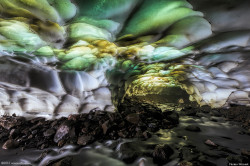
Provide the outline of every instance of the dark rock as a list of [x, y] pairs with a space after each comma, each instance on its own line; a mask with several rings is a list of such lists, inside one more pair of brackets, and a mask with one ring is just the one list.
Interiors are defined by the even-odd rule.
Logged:
[[34, 130], [31, 132], [32, 134], [33, 135], [37, 134], [37, 130]]
[[241, 151], [241, 155], [246, 156], [249, 158], [250, 158], [250, 151], [245, 149], [242, 149]]
[[22, 130], [21, 133], [25, 134], [26, 135], [30, 134], [29, 133], [29, 128], [26, 128]]
[[67, 122], [65, 123], [64, 123], [61, 125], [59, 127], [56, 132], [56, 133], [54, 137], [54, 142], [58, 143], [59, 141], [66, 138], [69, 134], [71, 127]]
[[0, 134], [0, 140], [5, 140], [5, 138], [8, 138], [8, 134], [9, 136], [8, 132], [3, 132], [1, 133]]
[[186, 161], [183, 161], [177, 165], [182, 166], [192, 166], [194, 165], [190, 162]]
[[246, 159], [242, 156], [238, 155], [232, 156], [234, 155], [231, 155], [227, 157], [227, 160], [231, 163], [243, 163]]
[[102, 124], [103, 134], [106, 134], [109, 128], [109, 120], [107, 121], [106, 122]]
[[9, 130], [13, 127], [16, 126], [15, 122], [16, 124], [16, 120], [12, 121], [7, 121], [3, 119], [3, 120], [0, 121], [0, 126], [1, 126], [6, 129]]
[[139, 131], [136, 131], [135, 137], [140, 138], [144, 138], [143, 133], [141, 130], [137, 130]]
[[82, 127], [81, 132], [85, 134], [86, 132], [87, 134], [88, 130], [87, 128], [83, 128]]
[[30, 131], [41, 128], [44, 126], [44, 123], [39, 121], [38, 123], [34, 125], [29, 129]]
[[79, 137], [77, 143], [79, 145], [86, 145], [92, 141], [93, 141], [93, 137], [91, 136], [83, 135]]
[[33, 137], [33, 135], [30, 135], [29, 134], [28, 139], [32, 139]]
[[66, 141], [67, 140], [61, 139], [63, 140], [59, 140], [57, 146], [61, 147], [65, 145]]
[[180, 153], [179, 155], [182, 160], [189, 161], [194, 161], [198, 160], [198, 159], [200, 152], [193, 146], [185, 146], [181, 148]]
[[127, 164], [130, 164], [134, 162], [138, 157], [139, 155], [140, 157], [141, 153], [139, 150], [138, 146], [136, 142], [126, 142], [122, 144], [121, 144], [119, 153], [120, 151], [121, 155], [118, 157], [122, 160]]
[[7, 140], [3, 145], [2, 148], [5, 149], [13, 149], [18, 147], [19, 145], [20, 144], [16, 141], [12, 139]]
[[48, 149], [44, 151], [43, 151], [40, 156], [36, 159], [35, 163], [37, 164], [41, 162], [47, 155], [53, 151], [52, 149]]
[[174, 124], [178, 124], [179, 122], [179, 114], [175, 112], [172, 112], [171, 114], [166, 117], [166, 119], [174, 123]]
[[[102, 130], [99, 126], [94, 128], [93, 129], [91, 132], [88, 133], [94, 137], [96, 137], [96, 138], [100, 136], [102, 132]], [[111, 137], [111, 139], [112, 139], [112, 138]]]
[[150, 139], [151, 135], [148, 131], [144, 131], [143, 134], [144, 138], [148, 139], [149, 137]]
[[151, 110], [150, 112], [150, 116], [153, 118], [159, 120], [161, 120], [165, 117], [162, 116], [162, 112], [158, 110]]
[[140, 119], [139, 115], [135, 113], [134, 114], [130, 114], [126, 116], [126, 120], [131, 123], [135, 124], [139, 124], [138, 123]]
[[215, 110], [211, 110], [211, 115], [218, 117], [222, 116], [221, 115], [221, 113], [219, 111]]
[[183, 113], [184, 115], [191, 116], [195, 116], [197, 112], [197, 109], [190, 107], [184, 109], [180, 112]]
[[166, 129], [170, 127], [168, 126], [171, 126], [173, 123], [166, 119], [163, 119], [162, 122], [162, 128]]
[[54, 121], [51, 123], [51, 127], [55, 127], [58, 123], [58, 121]]
[[186, 130], [196, 132], [200, 132], [201, 130], [198, 126], [194, 125], [189, 125], [184, 129]]
[[48, 129], [42, 134], [46, 137], [49, 137], [55, 134], [55, 130], [52, 128]]
[[13, 138], [15, 138], [20, 134], [20, 130], [18, 129], [11, 129], [10, 133], [9, 134], [9, 138], [15, 139]]
[[148, 130], [153, 131], [151, 132], [155, 132], [159, 130], [159, 125], [156, 123], [149, 123], [148, 126]]
[[124, 130], [118, 132], [118, 135], [123, 138], [126, 138], [128, 135], [129, 134], [127, 130], [124, 129]]
[[42, 117], [39, 117], [35, 118], [30, 121], [31, 123], [44, 122], [45, 120], [46, 119]]
[[47, 147], [49, 147], [45, 144], [42, 144], [40, 148], [42, 150], [46, 148]]
[[78, 121], [77, 120], [79, 119], [79, 115], [74, 114], [73, 116], [72, 114], [68, 116], [68, 120]]
[[153, 159], [154, 163], [161, 165], [166, 164], [169, 160], [170, 156], [174, 153], [173, 149], [168, 145], [167, 144], [163, 144], [161, 145], [157, 145], [154, 150], [153, 153]]

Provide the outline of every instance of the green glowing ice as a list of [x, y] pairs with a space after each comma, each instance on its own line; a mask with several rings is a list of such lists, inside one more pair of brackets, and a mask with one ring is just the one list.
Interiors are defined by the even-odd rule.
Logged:
[[[18, 47], [24, 48], [28, 51], [36, 50], [38, 48], [46, 45], [46, 42], [45, 42], [35, 33], [31, 30], [28, 24], [19, 21], [11, 20], [1, 20], [0, 23], [0, 35], [1, 35], [6, 38], [5, 39], [3, 43], [2, 41], [2, 47], [5, 47], [5, 50], [10, 51], [19, 51]], [[11, 45], [7, 44], [4, 44], [4, 42], [11, 42], [13, 46], [9, 47], [7, 47]], [[14, 49], [17, 48], [17, 50]], [[18, 29], [18, 34], [17, 32]], [[15, 48], [14, 46], [15, 44]]]
[[120, 24], [114, 21], [110, 20], [102, 19], [104, 20], [89, 18], [91, 17], [81, 17], [76, 19], [76, 22], [81, 22], [89, 24], [97, 27], [100, 28], [104, 29], [112, 33], [113, 34], [117, 33], [120, 27]]
[[0, 3], [0, 10], [2, 14], [13, 15], [11, 16], [21, 17], [36, 18], [46, 21], [44, 20], [49, 20], [55, 22], [60, 22], [62, 21], [58, 13], [47, 1], [48, 0], [10, 0], [1, 0]]
[[86, 40], [103, 39], [112, 41], [112, 34], [105, 30], [94, 26], [89, 24], [83, 23], [73, 23], [75, 24], [71, 24], [68, 29], [69, 33], [69, 39], [73, 41], [84, 40]]
[[97, 58], [94, 55], [90, 54], [86, 54], [86, 55], [79, 57], [74, 58], [71, 60], [65, 63], [62, 67], [62, 69], [69, 70], [85, 70], [92, 66], [94, 64]]
[[80, 15], [83, 16], [88, 16], [93, 18], [106, 19], [111, 19], [124, 20], [129, 14], [133, 8], [137, 3], [140, 0], [75, 0], [75, 1], [79, 6], [81, 10], [80, 11]]
[[121, 35], [131, 34], [136, 37], [142, 35], [149, 33], [153, 33], [157, 32], [158, 33], [163, 31], [175, 22], [186, 17], [191, 16], [202, 16], [202, 13], [193, 11], [191, 8], [191, 5], [184, 0], [178, 0], [180, 1], [172, 0], [161, 0], [157, 1], [147, 0], [149, 1], [144, 1], [144, 3], [140, 6], [140, 10], [136, 12], [134, 16], [129, 21], [122, 33]]
[[59, 14], [64, 20], [68, 20], [72, 18], [76, 15], [77, 9], [77, 7], [70, 1], [72, 0], [48, 0], [49, 3], [56, 9]]
[[54, 52], [52, 48], [49, 46], [46, 46], [42, 47], [35, 51], [34, 54], [40, 56], [50, 57], [54, 56]]
[[[186, 45], [211, 35], [211, 26], [203, 17], [202, 13], [192, 10], [192, 6], [185, 0], [91, 0], [0, 0], [0, 16], [4, 19], [0, 19], [0, 51], [31, 53], [38, 56], [50, 57], [54, 56], [60, 61], [58, 65], [60, 69], [73, 70], [87, 70], [91, 68], [101, 68], [104, 66], [113, 66], [114, 59], [123, 60], [133, 58], [144, 63], [151, 63], [171, 61], [191, 53], [193, 48], [189, 48], [181, 49]], [[129, 60], [122, 63], [118, 70], [126, 71], [125, 78], [138, 75], [142, 69]], [[132, 36], [135, 41], [131, 40], [127, 41], [125, 36]], [[154, 72], [154, 69], [148, 72]], [[121, 37], [118, 41], [117, 37]], [[132, 68], [137, 66], [137, 69]], [[125, 47], [120, 46], [125, 45]]]
[[179, 48], [191, 43], [202, 39], [206, 37], [212, 35], [211, 26], [205, 19], [201, 17], [194, 16], [192, 17], [188, 17], [181, 20], [177, 22], [170, 27], [166, 36], [167, 37], [165, 37], [155, 43], [162, 44], [164, 44], [163, 43], [170, 46], [174, 46]]

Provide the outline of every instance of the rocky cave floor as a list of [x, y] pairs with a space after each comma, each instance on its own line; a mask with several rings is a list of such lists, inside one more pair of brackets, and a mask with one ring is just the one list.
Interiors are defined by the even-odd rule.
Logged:
[[88, 114], [80, 114], [53, 120], [46, 120], [43, 118], [27, 119], [13, 115], [0, 117], [0, 140], [2, 148], [0, 151], [0, 158], [1, 164], [30, 165], [51, 165], [55, 166], [78, 165], [108, 165], [112, 166], [133, 165], [145, 166], [152, 165], [163, 165], [172, 166], [176, 165], [185, 166], [211, 166], [216, 165], [220, 166], [232, 164], [241, 165], [249, 165], [250, 159], [250, 109], [244, 106], [233, 106], [229, 109], [211, 109], [207, 107], [198, 108], [186, 108], [178, 112], [172, 111], [162, 111], [146, 104], [129, 107], [120, 107], [120, 113], [114, 113], [99, 111], [93, 111]]

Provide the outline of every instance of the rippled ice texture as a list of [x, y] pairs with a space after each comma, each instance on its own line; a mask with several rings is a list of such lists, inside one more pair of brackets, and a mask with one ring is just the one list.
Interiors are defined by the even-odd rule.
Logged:
[[110, 111], [114, 111], [116, 106], [123, 103], [123, 98], [136, 99], [170, 108], [180, 108], [192, 105], [198, 106], [207, 105], [214, 107], [229, 107], [233, 104], [246, 106], [250, 105], [249, 92], [249, 70], [248, 60], [250, 36], [248, 17], [250, 4], [247, 0], [233, 1], [235, 0], [210, 1], [206, 0], [201, 2], [181, 0], [140, 0], [103, 1], [99, 0], [87, 1], [75, 0], [73, 4], [70, 0], [0, 0], [0, 52], [0, 114], [15, 114], [28, 117], [43, 116], [49, 118], [64, 116], [74, 113], [86, 113], [96, 109]]

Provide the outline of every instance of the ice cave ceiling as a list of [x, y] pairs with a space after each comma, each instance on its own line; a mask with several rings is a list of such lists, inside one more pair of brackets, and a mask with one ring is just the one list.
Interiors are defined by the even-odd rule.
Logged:
[[0, 0], [0, 7], [0, 75], [0, 114], [15, 114], [28, 116], [67, 115], [73, 113], [89, 112], [90, 110], [97, 109], [112, 111], [127, 99], [146, 102], [162, 108], [181, 108], [189, 105], [196, 106], [208, 105], [212, 107], [227, 107], [231, 104], [250, 105], [249, 93], [250, 89], [249, 62], [250, 27], [249, 18], [250, 12], [249, 8], [250, 2], [246, 0], [225, 0], [215, 1], [203, 0], [199, 1], [191, 0], [92, 0], [11, 0]]

